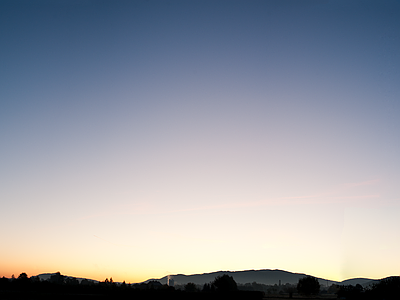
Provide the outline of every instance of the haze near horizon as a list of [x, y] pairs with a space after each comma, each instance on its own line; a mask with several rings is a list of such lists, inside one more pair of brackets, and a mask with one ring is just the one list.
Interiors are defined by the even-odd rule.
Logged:
[[0, 219], [3, 225], [0, 235], [0, 277], [26, 272], [29, 276], [59, 271], [63, 274], [100, 280], [112, 277], [115, 281], [138, 282], [171, 274], [195, 274], [222, 270], [281, 269], [339, 281], [356, 277], [380, 278], [399, 274], [400, 228], [399, 184], [400, 180], [400, 56], [400, 4], [396, 1], [41, 1], [0, 1], [0, 162]]

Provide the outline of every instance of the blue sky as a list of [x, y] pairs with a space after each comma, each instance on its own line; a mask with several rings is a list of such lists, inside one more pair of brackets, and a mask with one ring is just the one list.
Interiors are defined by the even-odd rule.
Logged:
[[391, 1], [1, 1], [0, 6], [0, 140], [1, 218], [4, 230], [0, 233], [3, 246], [0, 253], [3, 276], [25, 272], [29, 275], [57, 271], [66, 274], [103, 280], [107, 277], [134, 282], [176, 273], [192, 274], [212, 271], [275, 268], [339, 280], [354, 277], [378, 278], [398, 274], [399, 229], [400, 129], [400, 74], [399, 3]]

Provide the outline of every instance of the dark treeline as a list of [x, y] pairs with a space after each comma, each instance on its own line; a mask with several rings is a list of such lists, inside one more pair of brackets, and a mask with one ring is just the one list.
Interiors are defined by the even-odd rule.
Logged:
[[378, 300], [383, 299], [387, 300], [392, 299], [400, 299], [400, 276], [396, 276], [383, 279], [369, 287], [365, 288], [358, 284], [355, 286], [351, 285], [343, 286], [338, 287], [337, 293], [338, 297], [342, 299], [357, 300]]
[[47, 280], [42, 280], [34, 276], [29, 278], [26, 273], [22, 273], [16, 278], [0, 278], [0, 299], [88, 299], [166, 299], [170, 298], [175, 299], [244, 299], [255, 300], [262, 299], [264, 293], [251, 291], [240, 291], [232, 277], [228, 276], [217, 277], [214, 281], [206, 285], [204, 290], [190, 289], [190, 283], [185, 290], [179, 290], [167, 285], [163, 285], [157, 281], [151, 281], [147, 283], [136, 284], [116, 283], [111, 278], [107, 279], [103, 282], [97, 282], [85, 279], [80, 281], [78, 279], [62, 275], [59, 273], [54, 274]]
[[368, 287], [348, 285], [331, 285], [327, 291], [322, 291], [316, 278], [309, 276], [300, 279], [297, 285], [267, 286], [255, 283], [242, 285], [237, 285], [233, 277], [226, 275], [216, 277], [214, 281], [200, 286], [191, 283], [175, 287], [162, 284], [158, 281], [151, 281], [147, 283], [136, 284], [116, 283], [111, 278], [101, 282], [84, 279], [80, 281], [75, 278], [62, 275], [58, 272], [52, 275], [46, 280], [41, 280], [35, 276], [29, 278], [26, 273], [22, 273], [16, 278], [0, 278], [0, 299], [93, 299], [159, 299], [163, 298], [184, 299], [234, 299], [241, 299], [258, 300], [272, 294], [291, 298], [295, 295], [318, 297], [327, 292], [336, 295], [338, 299], [361, 300], [400, 299], [400, 277], [388, 277]]

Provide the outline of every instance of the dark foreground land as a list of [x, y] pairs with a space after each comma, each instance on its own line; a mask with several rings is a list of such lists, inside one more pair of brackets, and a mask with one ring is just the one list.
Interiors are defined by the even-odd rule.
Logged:
[[284, 300], [288, 299], [299, 300], [325, 300], [336, 299], [339, 297], [335, 294], [331, 294], [312, 296], [302, 296], [297, 294], [289, 298], [289, 295], [266, 295], [262, 298], [265, 300]]
[[186, 299], [201, 300], [205, 299], [216, 300], [262, 300], [264, 295], [260, 292], [251, 292], [243, 291], [219, 293], [191, 293], [180, 291], [167, 292], [155, 291], [143, 291], [131, 293], [104, 293], [88, 294], [66, 293], [60, 293], [54, 292], [48, 293], [44, 292], [20, 291], [0, 291], [0, 299], [3, 300], [28, 299], [37, 300], [108, 300], [143, 300], [154, 300], [171, 299], [182, 300]]
[[400, 299], [400, 293], [366, 294], [349, 295], [346, 297], [338, 297], [338, 295], [328, 295], [306, 296], [295, 295], [291, 298], [287, 295], [265, 295], [261, 292], [251, 291], [217, 292], [188, 292], [170, 289], [172, 290], [132, 290], [123, 292], [119, 291], [106, 291], [80, 292], [59, 291], [51, 290], [47, 291], [21, 290], [0, 290], [0, 300], [16, 300], [20, 299], [39, 300], [125, 300], [166, 300], [170, 299], [179, 300], [266, 300], [284, 300], [288, 299], [299, 300], [324, 300], [337, 299], [360, 300], [381, 300]]
[[232, 277], [228, 276], [217, 277], [211, 284], [205, 284], [202, 290], [196, 287], [193, 283], [185, 285], [183, 290], [168, 286], [155, 281], [139, 284], [118, 284], [108, 279], [104, 282], [89, 282], [88, 280], [80, 282], [74, 278], [70, 279], [57, 273], [48, 280], [43, 281], [33, 277], [29, 278], [24, 272], [16, 279], [0, 278], [0, 300], [28, 299], [33, 300], [106, 300], [110, 299], [117, 300], [158, 300], [169, 299], [182, 300], [186, 299], [195, 300], [279, 300], [289, 299], [302, 300], [308, 299], [317, 300], [339, 299], [354, 300], [400, 300], [400, 276], [384, 278], [372, 286], [364, 288], [360, 285], [335, 286], [336, 292], [329, 294], [320, 293], [319, 287], [314, 293], [297, 293], [301, 291], [297, 285], [297, 292], [291, 288], [285, 291], [291, 293], [273, 294], [265, 293], [260, 291], [242, 290], [238, 289]]

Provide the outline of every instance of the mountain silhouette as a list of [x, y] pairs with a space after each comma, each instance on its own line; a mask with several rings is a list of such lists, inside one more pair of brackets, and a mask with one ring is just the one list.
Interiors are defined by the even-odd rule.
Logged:
[[369, 286], [375, 283], [377, 283], [381, 280], [377, 280], [365, 278], [355, 278], [351, 279], [348, 279], [340, 282], [339, 284], [342, 285], [351, 285], [355, 286], [355, 285], [359, 284], [364, 287]]
[[[38, 278], [42, 281], [44, 281], [49, 280], [52, 275], [56, 275], [58, 273], [43, 273], [32, 277], [36, 277]], [[66, 277], [67, 278], [73, 279], [77, 279], [79, 282], [79, 283], [83, 280], [87, 280], [94, 283], [98, 283], [100, 281], [89, 279], [83, 278], [70, 276], [64, 275], [62, 275]]]
[[[161, 282], [163, 284], [167, 283], [168, 278], [173, 278], [175, 285], [183, 285], [191, 282], [200, 285], [213, 281], [217, 276], [221, 276], [225, 274], [233, 277], [238, 284], [242, 284], [255, 282], [268, 285], [281, 284], [297, 284], [300, 278], [307, 276], [307, 274], [301, 273], [296, 273], [280, 270], [275, 270], [266, 269], [262, 270], [231, 271], [221, 271], [209, 273], [189, 275], [177, 274], [179, 275], [170, 275], [157, 279], [150, 279], [144, 282], [145, 283], [154, 280]], [[321, 278], [317, 278], [321, 285], [341, 284], [339, 282]]]
[[[243, 284], [256, 282], [257, 283], [269, 285], [284, 285], [287, 283], [295, 285], [298, 283], [299, 279], [310, 275], [302, 273], [296, 273], [275, 269], [276, 270], [266, 269], [260, 270], [232, 271], [220, 271], [208, 273], [188, 275], [181, 274], [164, 276], [164, 277], [156, 279], [156, 278], [149, 279], [141, 283], [147, 283], [151, 281], [157, 281], [163, 284], [167, 284], [168, 278], [173, 279], [175, 285], [184, 285], [190, 282], [199, 285], [212, 282], [217, 276], [228, 275], [233, 277], [238, 284]], [[333, 284], [344, 285], [355, 285], [359, 284], [364, 287], [371, 285], [380, 281], [366, 278], [355, 278], [342, 281], [334, 281], [316, 277], [318, 280], [321, 286], [329, 286]], [[47, 280], [56, 273], [45, 273], [34, 276], [40, 278], [40, 280]], [[71, 276], [65, 276], [69, 278], [75, 278], [80, 282], [87, 278], [79, 278]], [[96, 280], [86, 279], [94, 283], [99, 282]]]
[[[217, 276], [221, 276], [225, 274], [233, 277], [238, 284], [243, 284], [255, 282], [262, 284], [271, 285], [279, 284], [283, 285], [287, 283], [294, 285], [296, 285], [300, 279], [306, 276], [311, 276], [308, 274], [300, 273], [296, 273], [275, 269], [276, 270], [266, 269], [261, 270], [230, 271], [221, 271], [208, 273], [189, 275], [180, 274], [176, 275], [170, 275], [157, 279], [150, 279], [143, 282], [146, 283], [153, 280], [158, 281], [163, 284], [167, 284], [168, 278], [173, 279], [175, 285], [184, 285], [190, 282], [200, 285], [212, 282]], [[344, 285], [354, 285], [359, 284], [364, 287], [380, 281], [366, 278], [360, 278], [348, 279], [340, 282], [316, 277], [318, 280], [321, 286], [329, 286], [333, 284]]]

